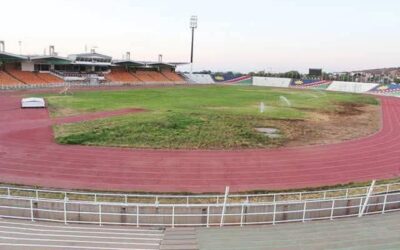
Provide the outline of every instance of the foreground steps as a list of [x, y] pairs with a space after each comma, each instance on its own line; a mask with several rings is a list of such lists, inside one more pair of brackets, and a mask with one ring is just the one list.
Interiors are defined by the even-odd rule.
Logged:
[[108, 226], [86, 225], [67, 225], [56, 223], [48, 223], [42, 222], [38, 223], [25, 221], [0, 219], [0, 249], [25, 249], [34, 250], [38, 249], [42, 250], [55, 249], [94, 249], [121, 250], [125, 249], [148, 250], [155, 250], [160, 249], [160, 243], [164, 235], [163, 230], [155, 229], [139, 229], [135, 227], [123, 226]]
[[163, 250], [198, 250], [199, 248], [197, 243], [197, 239], [196, 230], [193, 228], [169, 228], [165, 231], [163, 240], [162, 240], [160, 249]]
[[316, 221], [301, 223], [291, 223], [275, 225], [261, 226], [235, 227], [213, 228], [208, 229], [204, 228], [200, 228], [196, 229], [199, 245], [201, 250], [242, 250], [291, 249], [295, 250], [300, 249], [358, 249], [362, 250], [369, 249], [400, 249], [400, 212], [394, 212], [383, 215], [376, 215], [366, 216], [362, 218], [348, 218], [344, 219]]

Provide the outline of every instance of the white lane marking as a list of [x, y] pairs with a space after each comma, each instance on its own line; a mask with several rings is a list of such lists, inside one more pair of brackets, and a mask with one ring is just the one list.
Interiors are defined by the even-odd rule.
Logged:
[[71, 249], [86, 249], [105, 250], [124, 250], [128, 249], [133, 250], [149, 250], [149, 249], [129, 248], [112, 248], [106, 247], [108, 248], [100, 247], [94, 247], [74, 246], [68, 246], [54, 245], [34, 244], [9, 243], [0, 243], [0, 246], [12, 246], [19, 247], [17, 246], [24, 247], [40, 247], [44, 248], [44, 247], [48, 248], [50, 247], [54, 248]]
[[127, 240], [134, 240], [153, 241], [160, 241], [161, 239], [142, 238], [124, 237], [109, 237], [93, 236], [73, 235], [53, 234], [30, 233], [20, 232], [0, 231], [0, 234], [15, 234], [20, 235], [39, 236], [59, 237], [64, 237], [81, 238], [85, 238], [104, 239], [108, 239]]
[[9, 240], [28, 241], [38, 241], [53, 242], [57, 242], [76, 243], [80, 243], [99, 244], [107, 244], [126, 245], [134, 245], [153, 246], [158, 246], [161, 244], [155, 243], [147, 243], [127, 242], [109, 242], [111, 241], [103, 242], [94, 241], [74, 240], [68, 240], [58, 239], [38, 238], [22, 238], [16, 237], [0, 236], [0, 239]]
[[12, 224], [17, 225], [27, 225], [37, 227], [57, 228], [70, 228], [83, 229], [87, 230], [89, 229], [94, 230], [98, 230], [103, 231], [101, 230], [110, 231], [122, 231], [126, 232], [127, 230], [131, 230], [135, 232], [139, 231], [148, 232], [161, 232], [164, 230], [152, 229], [139, 229], [131, 228], [127, 227], [126, 229], [118, 228], [108, 228], [97, 226], [99, 227], [86, 227], [72, 226], [74, 225], [69, 226], [49, 225], [43, 225], [31, 223], [10, 222], [6, 220], [0, 218], [0, 223]]
[[[77, 233], [90, 234], [103, 234], [108, 235], [135, 236], [160, 236], [159, 238], [155, 237], [149, 237], [149, 239], [162, 239], [163, 234], [154, 234], [134, 233], [124, 233], [122, 232], [118, 233], [114, 232], [90, 232], [78, 230], [54, 230], [48, 229], [28, 228], [18, 227], [8, 226], [4, 226], [0, 225], [0, 228], [5, 228], [12, 229], [29, 231], [42, 232], [49, 232], [70, 233], [74, 233], [79, 234]], [[87, 236], [90, 237], [92, 236]]]

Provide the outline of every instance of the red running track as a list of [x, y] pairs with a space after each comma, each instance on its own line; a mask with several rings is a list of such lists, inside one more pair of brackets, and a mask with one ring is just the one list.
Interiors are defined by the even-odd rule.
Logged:
[[58, 145], [54, 142], [51, 128], [52, 122], [46, 110], [23, 110], [19, 108], [20, 96], [0, 95], [0, 182], [61, 188], [134, 191], [169, 192], [222, 192], [227, 184], [233, 191], [238, 191], [282, 189], [310, 187], [396, 177], [400, 177], [400, 99], [386, 97], [382, 97], [383, 125], [381, 131], [368, 137], [337, 144], [268, 150], [250, 150], [236, 151], [144, 150]]

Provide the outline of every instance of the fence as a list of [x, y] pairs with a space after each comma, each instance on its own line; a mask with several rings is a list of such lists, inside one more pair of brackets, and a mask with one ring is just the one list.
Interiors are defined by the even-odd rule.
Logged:
[[[23, 188], [4, 186], [0, 186], [0, 196], [26, 197], [37, 199], [55, 199], [73, 201], [104, 202], [112, 202], [129, 204], [133, 203], [148, 204], [186, 204], [184, 205], [214, 203], [219, 205], [224, 201], [224, 194], [188, 195], [171, 195], [163, 194], [159, 195], [153, 194], [133, 194], [111, 193], [88, 192], [68, 191]], [[267, 202], [317, 200], [358, 197], [366, 195], [369, 185], [362, 187], [358, 187], [342, 189], [320, 190], [316, 191], [296, 192], [263, 193], [257, 194], [230, 194], [226, 203], [252, 203]], [[400, 183], [391, 183], [389, 184], [375, 185], [372, 194], [395, 192], [400, 191]]]
[[368, 196], [319, 200], [308, 200], [293, 202], [249, 203], [229, 203], [224, 206], [220, 204], [193, 204], [189, 205], [183, 204], [146, 204], [102, 203], [60, 200], [49, 200], [29, 198], [5, 197], [0, 197], [0, 218], [28, 219], [34, 221], [47, 221], [67, 223], [86, 223], [102, 225], [127, 225], [161, 227], [201, 226], [205, 227], [231, 225], [229, 226], [239, 226], [265, 224], [275, 224], [289, 222], [301, 222], [326, 219], [333, 220], [339, 218], [359, 216], [365, 207], [364, 214], [373, 214], [400, 211], [400, 192], [376, 194]]
[[166, 86], [181, 85], [187, 82], [182, 81], [180, 82], [169, 82], [167, 83], [153, 82], [125, 83], [121, 82], [117, 83], [113, 82], [104, 82], [93, 84], [95, 83], [90, 83], [86, 81], [76, 81], [72, 82], [69, 82], [49, 84], [28, 84], [6, 85], [0, 85], [0, 90], [24, 90], [45, 89], [60, 88], [64, 87], [79, 88], [84, 88], [111, 87], [138, 86], [149, 86], [147, 85], [161, 86], [159, 87]]

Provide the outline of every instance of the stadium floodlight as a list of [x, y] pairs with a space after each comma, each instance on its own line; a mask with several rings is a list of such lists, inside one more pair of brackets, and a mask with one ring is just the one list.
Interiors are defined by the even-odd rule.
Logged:
[[198, 26], [198, 17], [196, 16], [191, 16], [190, 21], [190, 27], [192, 31], [192, 35], [191, 48], [191, 56], [190, 60], [191, 66], [191, 75], [193, 72], [193, 59], [194, 43], [194, 32], [195, 30]]
[[22, 55], [22, 41], [18, 41], [19, 47], [19, 54]]
[[198, 18], [197, 16], [191, 16], [190, 23], [190, 27], [191, 29], [195, 29], [197, 28], [197, 24]]

